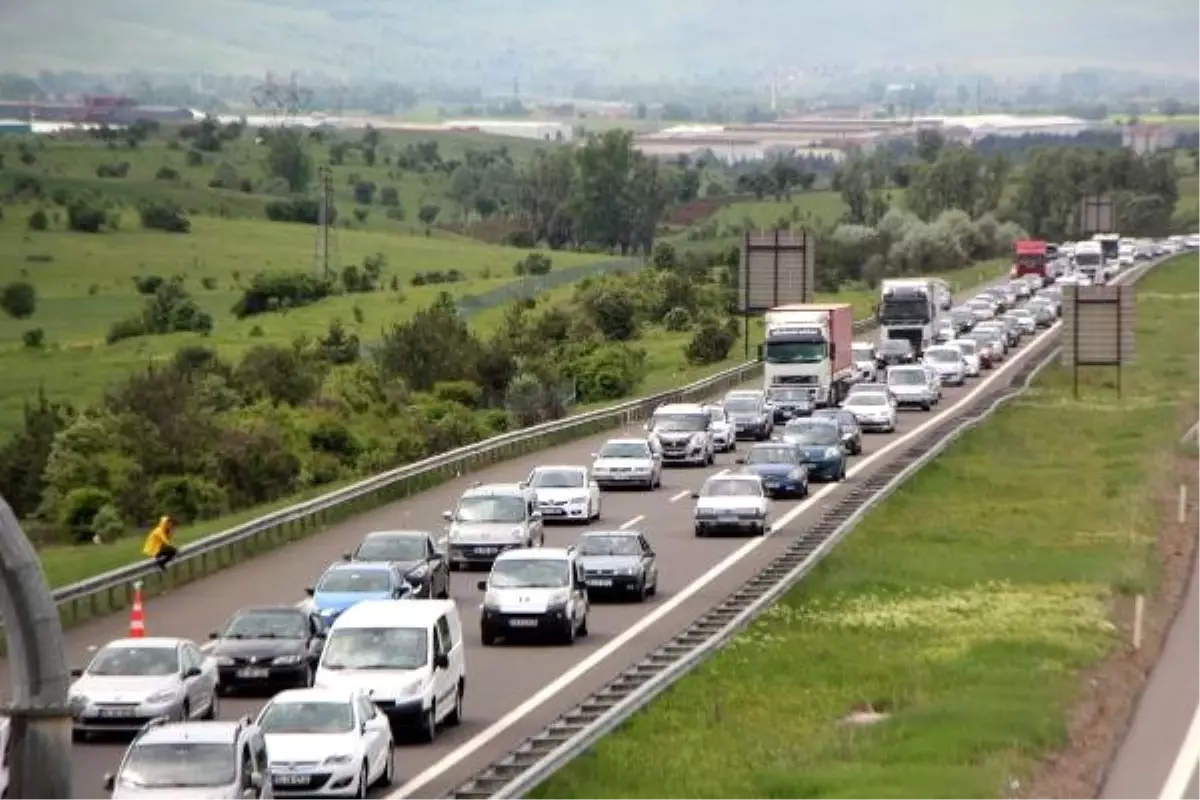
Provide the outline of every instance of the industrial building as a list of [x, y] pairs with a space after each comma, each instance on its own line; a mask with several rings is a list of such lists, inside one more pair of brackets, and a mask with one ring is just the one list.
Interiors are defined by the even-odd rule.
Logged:
[[187, 108], [171, 106], [141, 106], [134, 99], [123, 96], [85, 96], [79, 100], [72, 102], [53, 102], [0, 100], [0, 119], [33, 123], [84, 124], [128, 125], [140, 120], [155, 121], [165, 124], [182, 124], [194, 121], [198, 113]]

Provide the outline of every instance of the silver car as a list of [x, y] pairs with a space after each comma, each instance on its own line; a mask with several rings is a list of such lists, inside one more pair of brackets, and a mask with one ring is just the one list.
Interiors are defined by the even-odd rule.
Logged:
[[629, 438], [608, 440], [598, 452], [593, 454], [592, 476], [602, 490], [620, 487], [640, 488], [648, 492], [661, 486], [662, 469], [662, 457], [651, 440]]
[[895, 397], [899, 407], [918, 407], [925, 411], [931, 410], [938, 400], [938, 390], [923, 365], [902, 365], [887, 368], [887, 385]]
[[643, 600], [658, 593], [658, 566], [655, 553], [644, 535], [635, 530], [591, 531], [582, 535], [578, 547], [579, 561], [583, 567], [589, 594], [593, 596], [606, 593]]
[[714, 450], [720, 452], [730, 452], [736, 449], [736, 438], [732, 424], [723, 406], [719, 404], [708, 404], [703, 407], [708, 411]]
[[691, 496], [697, 501], [694, 512], [695, 536], [702, 537], [717, 534], [765, 535], [768, 531], [770, 503], [759, 476], [748, 474], [725, 474], [711, 476], [699, 491]]
[[74, 681], [69, 690], [69, 704], [73, 720], [73, 731], [80, 739], [90, 733], [112, 731], [129, 732], [138, 731], [149, 721], [165, 717], [173, 720], [210, 719], [216, 716], [218, 709], [218, 669], [215, 660], [204, 655], [195, 643], [188, 639], [157, 637], [121, 639], [110, 642], [99, 650], [85, 669], [72, 671]]
[[944, 345], [928, 348], [925, 353], [924, 362], [935, 370], [942, 384], [948, 386], [962, 386], [967, 376], [967, 365], [959, 348], [952, 345]]
[[1020, 330], [1023, 335], [1034, 335], [1037, 331], [1037, 319], [1033, 311], [1026, 308], [1022, 308], [1010, 312], [1005, 316], [1010, 316], [1015, 319]]

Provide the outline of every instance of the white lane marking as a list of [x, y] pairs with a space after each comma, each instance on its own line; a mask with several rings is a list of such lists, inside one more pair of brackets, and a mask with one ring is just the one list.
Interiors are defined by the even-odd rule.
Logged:
[[623, 530], [628, 529], [632, 527], [645, 519], [645, 515], [639, 515], [631, 519], [620, 525], [619, 528]]
[[689, 490], [683, 490], [678, 493], [670, 498], [668, 502], [674, 503], [684, 498], [689, 496], [692, 492]]
[[1200, 707], [1194, 713], [1191, 724], [1170, 771], [1160, 794], [1160, 800], [1182, 800], [1192, 777], [1200, 768]]
[[[547, 702], [701, 591], [711, 582], [763, 544], [767, 537], [758, 537], [749, 541], [661, 605], [654, 606], [651, 612], [498, 720], [386, 796], [390, 798], [405, 798], [451, 769], [499, 736], [508, 728]], [[968, 402], [1028, 357], [1033, 347], [1025, 347], [950, 406], [908, 432], [896, 438], [880, 449], [860, 459], [847, 472], [848, 477], [855, 476], [872, 463], [926, 431], [945, 414]], [[772, 524], [771, 534], [781, 530], [810, 508], [812, 504], [837, 488], [841, 484], [833, 483], [822, 486]], [[1042, 336], [1058, 330], [1059, 322]], [[1043, 341], [1041, 336], [1030, 343]], [[729, 470], [723, 470], [716, 475], [726, 474]]]

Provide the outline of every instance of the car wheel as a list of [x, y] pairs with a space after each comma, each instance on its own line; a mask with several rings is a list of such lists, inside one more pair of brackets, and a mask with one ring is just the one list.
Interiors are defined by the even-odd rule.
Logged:
[[395, 775], [395, 761], [394, 750], [389, 745], [384, 771], [378, 782], [378, 786], [385, 787], [389, 786], [394, 783]]
[[451, 597], [449, 572], [447, 572], [443, 582], [443, 586], [442, 591], [438, 594], [439, 599], [448, 599]]
[[481, 641], [484, 646], [493, 646], [496, 642], [496, 637], [488, 628], [481, 626]]
[[932, 404], [928, 403], [924, 403], [921, 407], [922, 411], [929, 412], [932, 408]]
[[736, 439], [730, 441], [728, 449], [729, 452], [736, 452], [737, 446]]
[[452, 711], [446, 719], [446, 724], [450, 726], [456, 726], [462, 723], [463, 717], [463, 711], [465, 688], [463, 683], [460, 679], [456, 693], [455, 701], [455, 705]]
[[564, 644], [571, 645], [575, 643], [577, 636], [577, 628], [574, 619], [568, 618], [565, 622], [565, 626], [560, 635]]
[[419, 732], [420, 739], [427, 743], [431, 743], [436, 739], [437, 729], [436, 703], [431, 703], [430, 709], [423, 713], [421, 725]]
[[696, 538], [704, 538], [705, 534], [702, 528], [696, 527], [694, 531]]
[[310, 662], [306, 667], [304, 672], [298, 684], [297, 688], [309, 688], [313, 687], [315, 680], [315, 671], [313, 666]]
[[647, 590], [647, 596], [657, 596], [657, 576], [655, 576], [654, 580], [649, 586]]
[[582, 637], [589, 636], [588, 617], [587, 613], [585, 613], [579, 628], [578, 635]]
[[643, 578], [636, 593], [636, 598], [638, 602], [645, 602], [648, 596], [648, 586], [645, 578]]

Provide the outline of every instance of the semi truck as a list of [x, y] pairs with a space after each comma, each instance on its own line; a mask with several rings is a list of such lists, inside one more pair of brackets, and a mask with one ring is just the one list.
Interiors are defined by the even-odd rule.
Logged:
[[1107, 278], [1107, 268], [1105, 255], [1101, 242], [1093, 240], [1075, 243], [1073, 259], [1077, 271], [1085, 275], [1094, 283], [1103, 283]]
[[1100, 233], [1093, 236], [1092, 241], [1099, 242], [1106, 262], [1111, 262], [1114, 266], [1118, 263], [1121, 240], [1118, 233]]
[[854, 320], [852, 305], [843, 304], [796, 304], [776, 307], [766, 312], [764, 322], [764, 341], [759, 351], [764, 364], [764, 387], [767, 391], [780, 388], [797, 388], [807, 390], [816, 407], [835, 407], [847, 395], [854, 376], [852, 345]]
[[1049, 254], [1047, 242], [1039, 240], [1017, 240], [1014, 245], [1015, 255], [1014, 263], [1010, 275], [1013, 279], [1028, 275], [1036, 275], [1042, 278], [1043, 283], [1047, 283], [1050, 276], [1048, 272]]
[[903, 339], [909, 341], [918, 357], [934, 342], [939, 313], [936, 285], [932, 279], [926, 278], [888, 279], [881, 283], [881, 295], [876, 314], [879, 323], [881, 339]]

